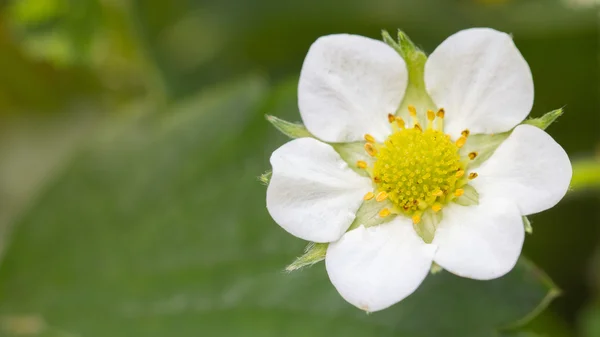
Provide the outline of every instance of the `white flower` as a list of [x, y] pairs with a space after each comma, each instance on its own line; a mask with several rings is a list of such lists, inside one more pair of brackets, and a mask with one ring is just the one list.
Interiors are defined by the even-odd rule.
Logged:
[[[395, 49], [382, 42], [355, 35], [332, 35], [319, 38], [311, 47], [304, 62], [298, 88], [299, 109], [306, 128], [316, 137], [295, 139], [276, 150], [271, 156], [272, 176], [267, 192], [267, 208], [274, 220], [289, 233], [305, 240], [329, 244], [325, 261], [330, 280], [348, 302], [367, 311], [382, 310], [414, 292], [427, 275], [433, 262], [456, 275], [481, 280], [497, 278], [509, 272], [517, 262], [524, 240], [523, 217], [553, 207], [566, 193], [573, 172], [566, 152], [547, 134], [535, 126], [520, 124], [529, 113], [535, 99], [530, 69], [508, 34], [489, 29], [478, 28], [461, 31], [448, 38], [430, 55], [419, 77]], [[365, 158], [349, 165], [334, 148], [340, 143], [363, 142]], [[482, 163], [483, 137], [511, 130], [510, 134]], [[381, 220], [375, 224], [356, 215], [362, 204], [377, 207], [375, 215]]]

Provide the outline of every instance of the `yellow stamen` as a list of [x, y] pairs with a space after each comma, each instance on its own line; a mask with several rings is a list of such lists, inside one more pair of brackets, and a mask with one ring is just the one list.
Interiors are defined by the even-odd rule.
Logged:
[[444, 122], [443, 121], [445, 114], [445, 110], [442, 108], [440, 108], [437, 113], [436, 116], [438, 117], [437, 124], [437, 128], [439, 131], [443, 131]]
[[377, 202], [381, 202], [388, 198], [388, 194], [384, 191], [382, 191], [377, 194], [376, 199]]
[[435, 118], [435, 114], [432, 110], [428, 110], [427, 113], [427, 118], [429, 121], [433, 121]]
[[417, 112], [415, 107], [412, 105], [408, 105], [408, 109], [409, 113], [412, 117], [416, 117], [417, 116]]
[[416, 214], [412, 216], [412, 220], [414, 224], [419, 224], [421, 220], [421, 216], [418, 214]]
[[370, 200], [374, 198], [375, 194], [372, 192], [368, 192], [364, 195], [363, 199], [366, 200]]
[[455, 196], [458, 197], [462, 196], [464, 193], [464, 189], [457, 189], [454, 193]]
[[365, 134], [364, 137], [365, 141], [367, 141], [369, 143], [375, 143], [375, 139], [372, 135], [368, 134]]
[[387, 208], [382, 209], [379, 213], [378, 213], [381, 218], [386, 217], [390, 215], [391, 213], [391, 211]]
[[414, 126], [415, 129], [419, 131], [422, 131], [422, 128], [419, 123], [416, 123]]
[[433, 122], [435, 119], [435, 113], [431, 110], [427, 110], [427, 120], [428, 118], [427, 125], [427, 129], [433, 129]]
[[463, 170], [458, 170], [455, 175], [457, 177], [455, 178], [459, 178], [462, 177], [465, 173], [465, 171]]
[[438, 212], [442, 209], [442, 205], [440, 204], [433, 204], [435, 205], [431, 205], [433, 206], [431, 207], [433, 211], [437, 213]]
[[367, 163], [365, 161], [359, 160], [356, 164], [358, 168], [364, 169], [367, 168]]
[[445, 116], [445, 110], [442, 108], [440, 108], [437, 113], [437, 117], [441, 119], [443, 119]]
[[461, 135], [466, 138], [467, 137], [470, 135], [470, 131], [467, 129], [463, 130], [463, 132], [462, 130]]
[[380, 178], [376, 176], [377, 177], [373, 177], [373, 181], [376, 183], [380, 183], [381, 181], [381, 179]]
[[478, 155], [478, 153], [476, 152], [470, 152], [468, 155], [468, 156], [470, 160], [474, 160]]
[[467, 140], [467, 138], [463, 136], [462, 136], [456, 141], [456, 145], [458, 148], [462, 148], [465, 144]]
[[401, 129], [405, 129], [405, 122], [402, 118], [398, 117], [396, 117], [396, 122], [399, 128], [400, 127]]
[[376, 156], [377, 152], [376, 148], [370, 143], [365, 143], [364, 147], [366, 152], [371, 156]]
[[395, 119], [395, 116], [394, 115], [390, 113], [389, 115], [388, 113], [388, 119], [389, 123], [393, 123]]
[[443, 191], [439, 190], [435, 191], [431, 194], [434, 196], [438, 197], [443, 196], [444, 192], [443, 194]]
[[470, 180], [474, 179], [478, 177], [478, 174], [475, 172], [473, 172], [468, 175], [468, 179]]

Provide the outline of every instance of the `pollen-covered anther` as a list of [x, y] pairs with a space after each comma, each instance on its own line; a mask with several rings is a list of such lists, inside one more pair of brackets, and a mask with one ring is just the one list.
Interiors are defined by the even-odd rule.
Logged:
[[455, 143], [458, 148], [462, 148], [466, 143], [467, 139], [465, 136], [460, 136]]
[[427, 129], [432, 129], [433, 127], [433, 123], [435, 119], [435, 113], [431, 110], [427, 110]]
[[438, 212], [442, 209], [442, 205], [437, 203], [431, 206], [431, 207], [433, 211], [437, 213]]
[[384, 217], [390, 216], [391, 212], [388, 208], [383, 208], [383, 209], [379, 211], [378, 215], [383, 218]]
[[443, 131], [444, 125], [443, 119], [444, 119], [445, 114], [445, 110], [442, 108], [440, 108], [437, 112], [436, 114], [437, 118], [437, 128], [439, 131]]
[[412, 220], [414, 224], [419, 224], [421, 221], [421, 216], [418, 214], [416, 214], [412, 216]]
[[432, 195], [438, 197], [443, 196], [444, 192], [441, 190], [437, 190], [433, 192]]
[[388, 116], [388, 119], [389, 123], [393, 123], [396, 119], [396, 118], [393, 114], [389, 113], [391, 114], [388, 114], [387, 118]]
[[364, 137], [365, 141], [369, 143], [375, 143], [375, 139], [372, 135], [368, 134], [365, 134]]
[[462, 196], [464, 193], [465, 192], [464, 189], [456, 189], [454, 193], [455, 196], [458, 197]]
[[405, 121], [400, 117], [396, 117], [396, 122], [398, 126], [400, 129], [404, 129], [406, 128], [405, 123]]
[[423, 130], [419, 123], [417, 123], [414, 125], [414, 129], [419, 130], [417, 131], [421, 131]]
[[470, 152], [468, 155], [468, 156], [470, 160], [474, 160], [478, 155], [478, 153], [476, 152]]
[[461, 134], [462, 136], [466, 138], [470, 135], [470, 131], [467, 129], [466, 129], [462, 131]]
[[461, 178], [463, 175], [464, 177], [465, 171], [463, 170], [458, 170], [455, 175], [457, 179], [458, 178]]
[[376, 196], [376, 200], [377, 202], [381, 202], [387, 199], [388, 195], [385, 191], [380, 191]]
[[364, 195], [363, 199], [366, 200], [370, 200], [374, 198], [375, 196], [376, 195], [372, 192], [368, 192]]
[[445, 116], [445, 112], [444, 108], [440, 108], [437, 113], [438, 114], [436, 114], [438, 118], [443, 119]]
[[358, 162], [357, 160], [356, 166], [359, 168], [363, 169], [367, 168], [367, 163], [365, 161], [359, 160]]
[[469, 180], [472, 180], [478, 177], [478, 174], [475, 172], [473, 172], [469, 174], [468, 177]]
[[408, 110], [411, 117], [415, 117], [417, 116], [417, 112], [415, 107], [412, 105], [408, 105]]
[[377, 154], [377, 149], [372, 145], [374, 144], [369, 143], [365, 143], [364, 147], [366, 152], [371, 156], [376, 156]]

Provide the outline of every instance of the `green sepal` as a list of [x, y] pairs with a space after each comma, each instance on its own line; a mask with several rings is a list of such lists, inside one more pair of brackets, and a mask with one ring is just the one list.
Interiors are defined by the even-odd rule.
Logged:
[[265, 115], [265, 118], [276, 128], [285, 135], [291, 138], [314, 137], [306, 128], [302, 123], [297, 123], [289, 122], [274, 116], [270, 115]]
[[432, 262], [430, 269], [430, 274], [434, 275], [439, 273], [444, 270], [443, 269], [440, 265], [435, 262]]
[[529, 219], [525, 216], [522, 217], [523, 221], [524, 227], [526, 233], [531, 234], [532, 234], [533, 230], [532, 225]]
[[[466, 156], [471, 152], [477, 152], [478, 156], [474, 160], [469, 163], [469, 169], [471, 170], [479, 166], [489, 158], [500, 144], [510, 136], [512, 130], [506, 132], [495, 134], [479, 134], [471, 135], [465, 145], [460, 151], [461, 156]], [[545, 129], [554, 122], [564, 113], [563, 109], [561, 108], [549, 112], [538, 118], [533, 118], [525, 120], [520, 124], [523, 124], [535, 126], [543, 130]]]
[[423, 240], [424, 242], [430, 244], [433, 240], [437, 227], [442, 219], [442, 211], [436, 212], [428, 208], [421, 216], [421, 221], [417, 224], [413, 223], [413, 227], [417, 233]]
[[318, 243], [310, 242], [306, 247], [303, 255], [299, 257], [292, 263], [286, 267], [285, 271], [291, 272], [302, 268], [308, 266], [315, 264], [325, 259], [326, 254], [329, 243]]
[[417, 115], [421, 125], [425, 125], [426, 120], [426, 111], [429, 109], [434, 110], [438, 109], [427, 92], [424, 80], [424, 71], [427, 58], [426, 54], [416, 46], [404, 32], [398, 30], [398, 41], [396, 42], [385, 29], [382, 33], [384, 42], [396, 50], [405, 61], [408, 73], [408, 84], [401, 103], [398, 108], [395, 114], [401, 117], [408, 122], [411, 120], [407, 109], [410, 104], [417, 108]]
[[272, 171], [270, 170], [267, 171], [259, 176], [258, 179], [263, 185], [267, 186], [269, 183], [270, 179], [272, 175]]
[[479, 203], [479, 195], [477, 191], [470, 185], [463, 185], [465, 186], [461, 187], [464, 191], [463, 195], [462, 195], [454, 200], [454, 202], [460, 205], [465, 206], [478, 205]]
[[522, 124], [526, 124], [535, 126], [543, 130], [544, 130], [554, 122], [561, 116], [562, 116], [564, 112], [562, 108], [560, 108], [549, 112], [538, 118], [533, 118], [525, 120]]
[[358, 168], [356, 165], [357, 161], [361, 160], [366, 162], [371, 168], [375, 161], [373, 157], [369, 156], [364, 149], [365, 142], [351, 142], [349, 143], [336, 143], [330, 144], [340, 156], [348, 165], [352, 169], [359, 174], [363, 176], [369, 176], [368, 172], [363, 169]]

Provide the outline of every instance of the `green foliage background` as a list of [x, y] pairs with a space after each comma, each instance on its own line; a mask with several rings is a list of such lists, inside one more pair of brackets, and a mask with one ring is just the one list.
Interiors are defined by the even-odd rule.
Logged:
[[[547, 0], [283, 1], [17, 0], [0, 2], [0, 336], [395, 336], [406, 337], [567, 336], [600, 337], [600, 276], [600, 239], [598, 131], [600, 124], [599, 16], [592, 0]], [[268, 168], [269, 154], [287, 140], [263, 120], [266, 113], [290, 120], [299, 120], [295, 94], [297, 77], [307, 48], [320, 35], [345, 32], [379, 38], [380, 30], [402, 29], [427, 53], [456, 30], [485, 25], [514, 34], [515, 42], [531, 66], [537, 91], [532, 117], [563, 106], [566, 114], [547, 130], [566, 149], [576, 166], [572, 192], [556, 208], [530, 218], [535, 232], [526, 238], [525, 255], [546, 273], [524, 260], [508, 277], [485, 283], [459, 279], [447, 273], [432, 276], [414, 296], [389, 310], [367, 316], [344, 302], [329, 284], [322, 264], [287, 275], [282, 269], [301, 253], [305, 243], [286, 234], [269, 218], [264, 206], [264, 188], [255, 177]], [[533, 319], [554, 298], [548, 309]]]

